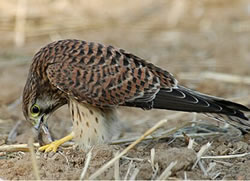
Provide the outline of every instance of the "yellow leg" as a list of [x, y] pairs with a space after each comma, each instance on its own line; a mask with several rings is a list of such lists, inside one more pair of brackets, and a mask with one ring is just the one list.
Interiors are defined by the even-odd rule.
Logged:
[[51, 152], [50, 151], [56, 152], [58, 147], [64, 143], [68, 141], [73, 139], [74, 135], [73, 131], [72, 133], [71, 133], [68, 135], [64, 137], [63, 138], [50, 143], [39, 148], [39, 151]]

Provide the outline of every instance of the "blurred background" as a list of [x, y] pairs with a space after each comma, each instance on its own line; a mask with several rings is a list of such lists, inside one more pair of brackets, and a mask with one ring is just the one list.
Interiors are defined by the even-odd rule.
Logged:
[[[43, 46], [55, 40], [71, 38], [97, 42], [122, 48], [173, 73], [180, 83], [191, 88], [207, 93], [237, 101], [248, 106], [250, 101], [250, 1], [246, 0], [154, 0], [104, 0], [90, 0], [0, 0], [0, 145], [6, 142], [11, 143], [26, 143], [28, 138], [31, 134], [30, 126], [24, 121], [21, 108], [21, 97], [32, 56]], [[136, 128], [138, 134], [159, 120], [176, 113], [172, 111], [144, 111], [136, 109], [122, 108], [120, 113], [123, 121], [128, 125], [132, 124], [141, 125]], [[71, 122], [66, 106], [57, 112], [50, 120], [50, 128], [57, 139], [71, 130]], [[184, 118], [180, 117], [168, 125], [175, 124], [184, 119], [192, 119], [192, 114]]]

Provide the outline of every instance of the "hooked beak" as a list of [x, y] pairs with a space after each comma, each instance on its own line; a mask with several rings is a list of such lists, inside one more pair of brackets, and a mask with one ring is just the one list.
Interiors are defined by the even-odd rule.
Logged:
[[47, 121], [46, 121], [48, 117], [47, 118], [46, 114], [41, 115], [38, 119], [38, 120], [34, 126], [34, 127], [38, 134], [37, 137], [38, 135], [38, 141], [40, 145], [43, 145], [48, 144], [48, 143], [53, 141], [53, 140], [49, 132], [48, 128]]
[[46, 127], [46, 124], [44, 122], [44, 118], [45, 114], [41, 115], [38, 119], [38, 120], [34, 126], [34, 128], [38, 131], [43, 123], [44, 124], [45, 124]]

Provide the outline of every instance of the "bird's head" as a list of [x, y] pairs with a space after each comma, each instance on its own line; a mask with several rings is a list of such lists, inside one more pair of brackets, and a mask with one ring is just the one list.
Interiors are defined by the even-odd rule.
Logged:
[[57, 109], [63, 105], [67, 103], [67, 99], [64, 97], [62, 92], [54, 87], [50, 85], [48, 81], [40, 80], [41, 79], [30, 72], [25, 86], [23, 92], [23, 98], [22, 103], [23, 113], [26, 119], [27, 120], [33, 125], [36, 130], [39, 130], [42, 124], [46, 124], [46, 122], [50, 115]]

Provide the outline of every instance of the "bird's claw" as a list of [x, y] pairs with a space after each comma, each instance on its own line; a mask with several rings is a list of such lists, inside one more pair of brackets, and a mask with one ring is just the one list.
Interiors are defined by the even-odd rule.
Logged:
[[46, 153], [48, 152], [52, 152], [50, 151], [56, 152], [58, 147], [64, 143], [68, 141], [73, 139], [74, 135], [73, 131], [72, 133], [71, 133], [63, 138], [52, 142], [39, 148], [39, 151], [45, 151]]
[[39, 148], [39, 151], [44, 151], [45, 153], [53, 151], [54, 152], [56, 152], [58, 147], [62, 144], [61, 143], [60, 140], [56, 140], [56, 141], [50, 143]]

